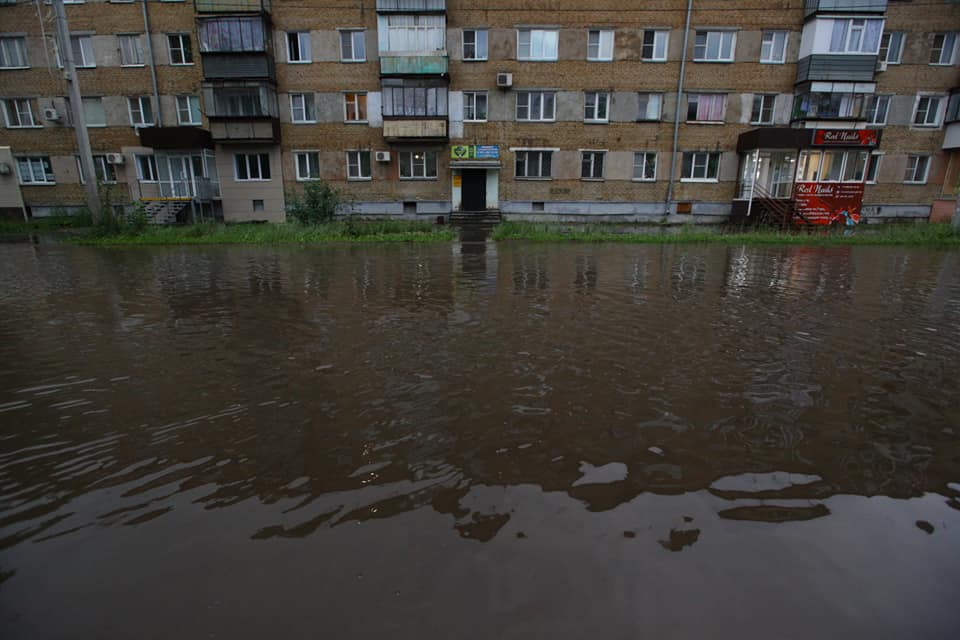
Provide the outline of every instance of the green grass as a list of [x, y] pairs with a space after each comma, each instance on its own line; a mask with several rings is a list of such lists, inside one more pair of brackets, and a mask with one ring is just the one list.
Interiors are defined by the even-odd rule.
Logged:
[[698, 243], [712, 243], [764, 245], [842, 246], [847, 245], [896, 245], [950, 247], [960, 247], [960, 234], [947, 224], [890, 224], [872, 227], [857, 227], [847, 236], [844, 229], [825, 229], [786, 231], [764, 229], [742, 230], [727, 228], [705, 230], [690, 226], [676, 229], [654, 227], [633, 231], [625, 231], [612, 225], [561, 225], [537, 223], [507, 222], [495, 227], [492, 236], [496, 241], [519, 240], [537, 242], [583, 242], [587, 243], [608, 242], [665, 244]]
[[89, 227], [91, 223], [89, 216], [52, 216], [41, 218], [35, 218], [28, 221], [18, 220], [0, 220], [0, 234], [12, 234], [55, 231], [65, 229], [73, 229]]
[[282, 224], [202, 224], [183, 226], [149, 226], [141, 230], [125, 229], [110, 233], [96, 231], [75, 241], [79, 243], [104, 246], [127, 245], [233, 244], [268, 244], [338, 242], [437, 242], [453, 240], [456, 236], [450, 229], [423, 222], [389, 221], [373, 221], [352, 223], [338, 222], [309, 226], [292, 223]]

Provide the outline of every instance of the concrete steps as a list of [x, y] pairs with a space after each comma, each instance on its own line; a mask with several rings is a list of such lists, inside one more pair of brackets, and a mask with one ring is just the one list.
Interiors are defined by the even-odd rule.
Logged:
[[147, 219], [150, 224], [164, 225], [177, 223], [177, 217], [189, 204], [190, 200], [144, 200], [143, 203]]
[[497, 225], [501, 220], [501, 216], [499, 210], [489, 210], [485, 211], [459, 211], [451, 212], [450, 217], [450, 224], [459, 225]]

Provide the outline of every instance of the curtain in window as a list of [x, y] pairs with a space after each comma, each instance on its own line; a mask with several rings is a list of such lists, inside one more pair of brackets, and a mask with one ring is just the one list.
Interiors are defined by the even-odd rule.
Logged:
[[445, 49], [445, 16], [425, 15], [388, 15], [380, 18], [385, 25], [386, 42], [381, 41], [381, 47], [384, 52], [431, 52]]
[[699, 95], [697, 102], [697, 121], [723, 121], [723, 111], [725, 95]]
[[447, 90], [443, 87], [388, 87], [383, 87], [383, 115], [388, 116], [446, 116], [448, 108], [447, 101]]
[[228, 18], [226, 19], [206, 20], [200, 23], [199, 34], [201, 51], [211, 52], [222, 51], [263, 51], [265, 47], [263, 25], [260, 18]]

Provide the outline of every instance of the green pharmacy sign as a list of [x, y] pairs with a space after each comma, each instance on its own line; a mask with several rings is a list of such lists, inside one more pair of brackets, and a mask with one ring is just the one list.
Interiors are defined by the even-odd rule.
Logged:
[[451, 158], [454, 160], [494, 160], [499, 159], [499, 146], [495, 145], [451, 145]]

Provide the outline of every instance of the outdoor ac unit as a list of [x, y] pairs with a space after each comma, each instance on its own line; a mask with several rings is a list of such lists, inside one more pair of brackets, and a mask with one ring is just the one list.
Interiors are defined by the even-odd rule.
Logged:
[[513, 81], [512, 73], [497, 73], [496, 80], [497, 87], [506, 88], [512, 87]]
[[124, 156], [119, 153], [107, 153], [106, 156], [106, 160], [108, 164], [115, 165], [124, 165]]
[[61, 120], [61, 117], [58, 111], [54, 108], [45, 108], [43, 111], [44, 118], [49, 121], [53, 121], [57, 122]]
[[878, 61], [876, 68], [877, 73], [878, 72], [882, 72], [887, 70], [887, 62], [885, 61]]
[[375, 160], [378, 162], [382, 162], [386, 163], [391, 161], [391, 153], [388, 151], [375, 151]]

